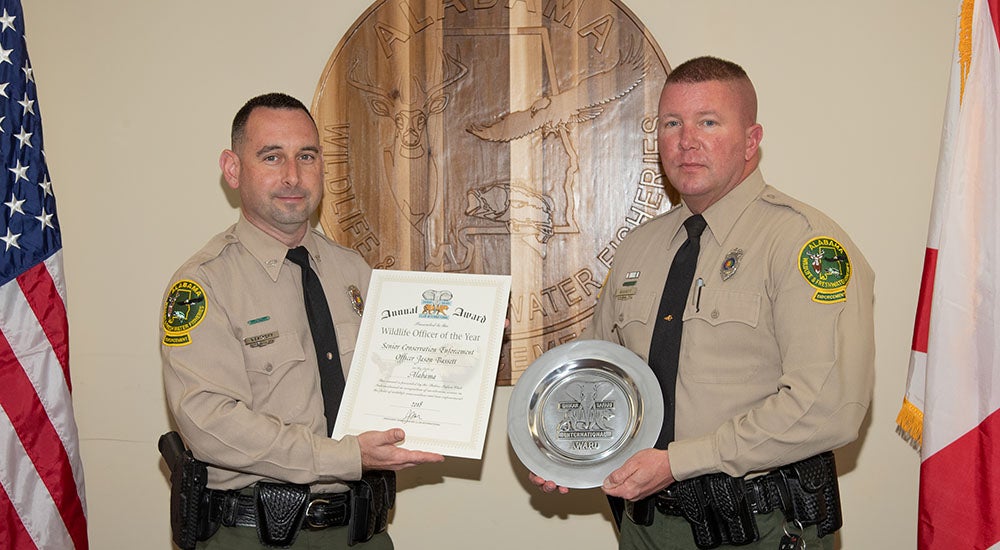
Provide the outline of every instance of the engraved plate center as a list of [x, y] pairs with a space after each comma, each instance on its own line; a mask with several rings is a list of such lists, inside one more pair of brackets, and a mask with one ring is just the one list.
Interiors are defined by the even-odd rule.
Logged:
[[531, 421], [534, 438], [543, 451], [554, 459], [572, 463], [585, 463], [598, 462], [613, 454], [633, 437], [641, 412], [636, 409], [637, 400], [635, 389], [625, 382], [630, 381], [615, 365], [597, 361], [588, 360], [566, 366], [566, 371], [556, 373], [541, 385], [546, 388], [539, 396], [537, 407]]

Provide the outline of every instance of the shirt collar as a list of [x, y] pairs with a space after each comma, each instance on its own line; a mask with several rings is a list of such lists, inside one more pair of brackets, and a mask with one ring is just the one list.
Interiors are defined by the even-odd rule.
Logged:
[[[273, 281], [277, 281], [287, 253], [288, 247], [252, 224], [242, 214], [233, 231], [237, 239], [259, 263]], [[316, 266], [320, 261], [316, 241], [312, 231], [308, 229], [300, 245], [305, 247]]]
[[720, 245], [727, 237], [745, 209], [764, 191], [765, 182], [758, 167], [751, 174], [719, 200], [706, 209], [703, 215], [714, 239]]

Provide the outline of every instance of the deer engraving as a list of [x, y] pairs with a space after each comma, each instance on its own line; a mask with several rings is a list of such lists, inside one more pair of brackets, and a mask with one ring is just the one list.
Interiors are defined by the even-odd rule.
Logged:
[[[399, 210], [418, 233], [424, 236], [426, 267], [454, 264], [454, 257], [447, 261], [445, 255], [453, 256], [450, 244], [446, 244], [443, 195], [443, 185], [433, 153], [429, 148], [428, 121], [430, 117], [441, 114], [448, 106], [452, 93], [450, 89], [467, 76], [469, 69], [461, 60], [458, 52], [454, 55], [442, 51], [442, 67], [440, 79], [428, 87], [415, 76], [406, 95], [401, 85], [390, 91], [374, 83], [368, 75], [360, 76], [360, 60], [355, 61], [348, 74], [348, 84], [363, 93], [370, 109], [377, 117], [388, 119], [393, 123], [393, 143], [382, 152], [385, 182]], [[413, 165], [426, 157], [426, 165]]]

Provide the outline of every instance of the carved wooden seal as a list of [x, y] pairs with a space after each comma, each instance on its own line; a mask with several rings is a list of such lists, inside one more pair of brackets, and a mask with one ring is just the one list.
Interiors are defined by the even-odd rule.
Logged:
[[326, 192], [320, 219], [327, 234], [360, 252], [374, 268], [512, 274], [510, 339], [503, 346], [499, 384], [510, 384], [543, 351], [576, 338], [591, 316], [596, 298], [617, 246], [630, 228], [669, 208], [657, 152], [655, 121], [659, 91], [670, 67], [656, 43], [634, 15], [616, 0], [384, 0], [373, 3], [342, 39], [324, 69], [311, 109], [320, 128], [326, 171]]

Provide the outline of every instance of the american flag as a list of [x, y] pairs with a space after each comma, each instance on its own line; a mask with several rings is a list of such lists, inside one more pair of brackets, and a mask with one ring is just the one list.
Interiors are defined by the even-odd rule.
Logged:
[[52, 183], [45, 161], [40, 113], [35, 82], [26, 47], [24, 18], [19, 1], [0, 0], [0, 181], [2, 191], [0, 223], [0, 435], [0, 549], [88, 549], [83, 472], [72, 405], [61, 240]]

